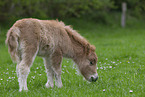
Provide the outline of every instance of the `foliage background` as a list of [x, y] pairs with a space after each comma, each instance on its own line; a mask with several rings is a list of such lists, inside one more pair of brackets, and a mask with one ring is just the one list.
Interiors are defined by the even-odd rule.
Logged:
[[127, 9], [127, 11], [129, 16], [135, 17], [140, 19], [140, 18], [144, 17], [145, 13], [145, 1], [143, 0], [0, 0], [0, 22], [13, 21], [17, 19], [28, 17], [32, 17], [42, 19], [52, 19], [50, 18], [57, 19], [55, 18], [61, 19], [78, 18], [82, 18], [89, 19], [93, 20], [97, 22], [106, 23], [104, 24], [110, 23], [109, 19], [108, 18], [109, 16], [114, 18], [116, 14], [121, 12], [121, 3], [123, 2], [127, 2], [128, 11]]

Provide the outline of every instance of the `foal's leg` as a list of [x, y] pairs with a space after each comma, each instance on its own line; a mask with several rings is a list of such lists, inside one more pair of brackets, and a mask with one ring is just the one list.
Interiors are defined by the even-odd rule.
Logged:
[[23, 89], [27, 91], [28, 90], [27, 85], [27, 78], [30, 71], [30, 68], [35, 58], [38, 51], [38, 49], [37, 48], [30, 45], [26, 46], [28, 47], [23, 48], [22, 53], [22, 59], [20, 63], [20, 64], [17, 65], [16, 69], [18, 77], [19, 87], [19, 88], [20, 93]]
[[51, 87], [53, 88], [54, 84], [53, 83], [54, 73], [52, 69], [52, 66], [50, 58], [43, 58], [46, 71], [47, 75], [47, 82], [45, 86], [48, 88]]
[[64, 85], [62, 85], [61, 76], [61, 65], [62, 59], [62, 55], [61, 51], [58, 50], [53, 53], [51, 58], [52, 62], [52, 68], [54, 72], [55, 78], [55, 85], [59, 88], [60, 88]]
[[21, 92], [23, 89], [27, 91], [28, 90], [27, 85], [27, 77], [30, 71], [29, 65], [28, 67], [23, 59], [20, 63], [20, 64], [17, 65], [17, 71], [19, 86], [19, 91]]

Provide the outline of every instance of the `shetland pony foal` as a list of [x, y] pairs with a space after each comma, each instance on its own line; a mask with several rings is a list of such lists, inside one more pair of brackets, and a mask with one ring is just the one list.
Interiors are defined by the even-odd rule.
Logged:
[[96, 67], [97, 57], [95, 53], [95, 47], [89, 43], [85, 39], [69, 26], [64, 26], [66, 25], [62, 22], [57, 21], [53, 20], [41, 20], [29, 18], [30, 19], [24, 19], [16, 21], [16, 22], [10, 29], [7, 34], [6, 44], [8, 44], [8, 46], [9, 52], [13, 61], [17, 62], [17, 65], [16, 70], [18, 78], [19, 86], [19, 91], [26, 90], [28, 90], [27, 85], [27, 77], [30, 71], [30, 68], [36, 56], [37, 55], [43, 57], [48, 79], [46, 85], [46, 87], [54, 87], [53, 80], [55, 76], [55, 85], [58, 87], [62, 87], [61, 74], [61, 62], [63, 57], [71, 58], [77, 64], [79, 69], [81, 73], [85, 78], [86, 79], [91, 82], [95, 82], [98, 78], [98, 73], [97, 75]]

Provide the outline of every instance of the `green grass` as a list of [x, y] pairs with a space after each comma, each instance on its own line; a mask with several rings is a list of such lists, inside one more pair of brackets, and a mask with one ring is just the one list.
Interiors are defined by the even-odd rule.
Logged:
[[[143, 28], [143, 24], [137, 23], [133, 25], [123, 29], [117, 26], [109, 26], [99, 25], [93, 22], [87, 21], [82, 21], [72, 20], [70, 21], [66, 21], [67, 24], [73, 24], [74, 28], [78, 30], [80, 34], [89, 40], [90, 43], [96, 46], [96, 52], [98, 56], [98, 63], [97, 67], [98, 67], [97, 71], [99, 75], [98, 81], [94, 83], [90, 83], [85, 80], [84, 81], [82, 76], [77, 74], [76, 67], [70, 59], [64, 59], [62, 65], [62, 77], [63, 87], [61, 88], [54, 87], [48, 89], [44, 86], [47, 80], [45, 70], [42, 59], [38, 57], [36, 58], [34, 63], [32, 67], [31, 66], [31, 71], [28, 77], [28, 86], [29, 92], [18, 92], [19, 88], [16, 74], [15, 69], [17, 64], [12, 63], [7, 48], [4, 43], [5, 39], [6, 33], [8, 29], [3, 28], [0, 34], [0, 97], [23, 97], [27, 96], [32, 97], [103, 97], [107, 96], [116, 97], [141, 97], [145, 96], [145, 28]], [[131, 89], [133, 92], [129, 92]]]

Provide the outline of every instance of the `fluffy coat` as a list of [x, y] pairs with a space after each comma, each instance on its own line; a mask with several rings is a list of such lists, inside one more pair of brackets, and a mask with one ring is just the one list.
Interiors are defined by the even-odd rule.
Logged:
[[85, 39], [79, 34], [69, 26], [67, 26], [62, 22], [60, 22], [56, 20], [41, 20], [30, 18], [28, 19], [24, 19], [16, 21], [16, 22], [10, 29], [7, 34], [6, 44], [8, 45], [8, 49], [12, 59], [14, 61], [18, 64], [17, 65], [16, 69], [20, 88], [19, 91], [26, 90], [28, 90], [27, 85], [27, 77], [30, 71], [30, 68], [36, 56], [36, 55], [41, 56], [44, 60], [45, 67], [47, 72], [47, 76], [48, 80], [47, 79], [46, 87], [53, 87], [53, 78], [55, 77], [56, 83], [55, 81], [56, 86], [61, 87], [62, 87], [61, 76], [61, 62], [63, 57], [65, 57], [73, 59], [77, 64], [82, 74], [87, 80], [92, 81], [96, 80], [98, 77], [98, 75], [96, 71], [96, 67], [97, 57], [95, 53], [95, 47], [92, 45]]

